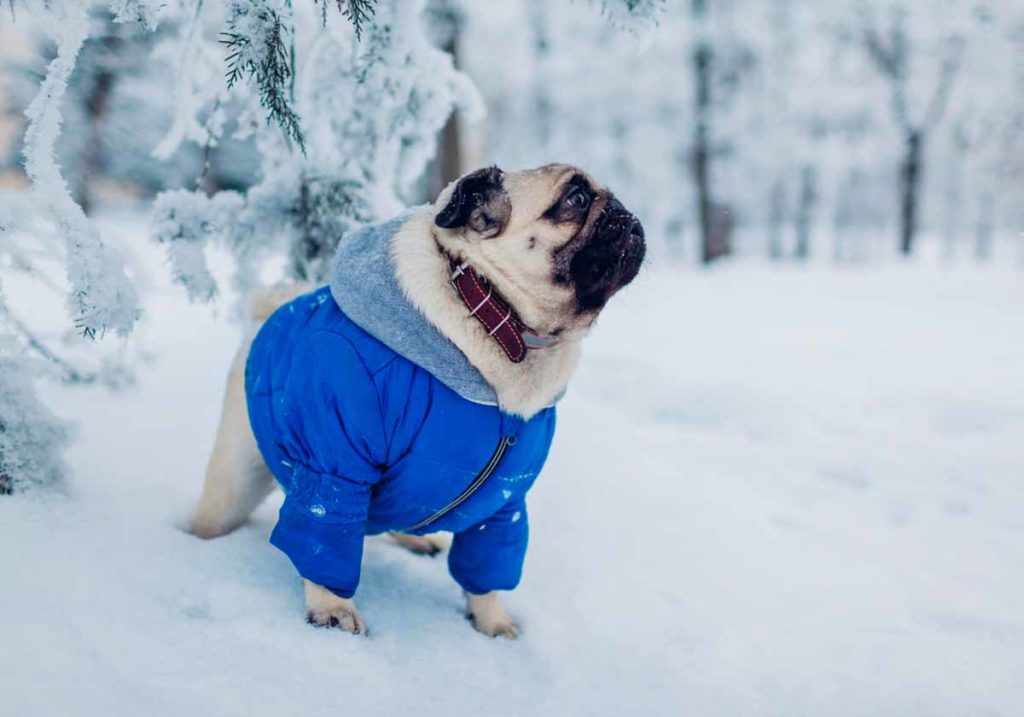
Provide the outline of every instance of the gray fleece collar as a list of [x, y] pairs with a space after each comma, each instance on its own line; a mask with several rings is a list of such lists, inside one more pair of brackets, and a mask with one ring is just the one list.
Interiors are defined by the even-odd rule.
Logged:
[[397, 280], [394, 262], [391, 252], [391, 237], [409, 219], [414, 210], [410, 210], [387, 222], [367, 226], [348, 234], [341, 240], [331, 265], [330, 288], [333, 298], [341, 309], [352, 321], [398, 354], [424, 369], [462, 397], [477, 403], [498, 405], [497, 397], [493, 388], [459, 349], [419, 312], [407, 299]]

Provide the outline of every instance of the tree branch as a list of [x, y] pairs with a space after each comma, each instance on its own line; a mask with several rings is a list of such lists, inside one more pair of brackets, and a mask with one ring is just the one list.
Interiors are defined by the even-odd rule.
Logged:
[[84, 373], [51, 350], [20, 320], [12, 314], [5, 304], [0, 301], [0, 314], [22, 338], [27, 346], [60, 371], [62, 382], [69, 384], [95, 384], [99, 378], [99, 373]]
[[922, 126], [926, 129], [933, 127], [939, 122], [946, 109], [955, 79], [960, 67], [963, 53], [964, 39], [958, 35], [949, 39], [943, 59], [938, 82], [925, 115]]
[[908, 112], [905, 92], [908, 53], [907, 40], [900, 14], [894, 11], [888, 41], [884, 41], [867, 9], [862, 5], [861, 10], [863, 36], [868, 55], [882, 75], [889, 80], [893, 113], [898, 124], [906, 131], [911, 125]]

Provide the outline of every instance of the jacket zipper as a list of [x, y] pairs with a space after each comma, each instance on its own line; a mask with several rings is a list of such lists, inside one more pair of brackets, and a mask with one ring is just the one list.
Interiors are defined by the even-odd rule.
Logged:
[[431, 515], [405, 530], [404, 532], [411, 532], [422, 528], [442, 517], [471, 497], [495, 471], [509, 447], [515, 445], [516, 439], [514, 435], [508, 435], [502, 437], [488, 462], [467, 488], [448, 504]]

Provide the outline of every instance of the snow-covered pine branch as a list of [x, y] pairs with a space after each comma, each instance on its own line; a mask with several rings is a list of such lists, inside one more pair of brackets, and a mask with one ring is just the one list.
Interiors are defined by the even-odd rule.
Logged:
[[162, 193], [156, 200], [153, 211], [155, 235], [158, 241], [166, 244], [174, 277], [185, 289], [190, 299], [208, 301], [218, 293], [216, 283], [208, 268], [204, 249], [210, 237], [228, 237], [232, 228], [232, 218], [244, 205], [244, 198], [235, 192], [223, 191], [209, 198], [200, 192], [178, 190]]
[[[324, 25], [319, 13], [296, 7], [287, 36], [296, 43], [294, 59], [288, 54], [288, 107], [302, 120], [301, 132], [307, 148], [305, 156], [294, 150], [277, 124], [261, 121], [261, 83], [236, 82], [226, 98], [242, 106], [238, 126], [254, 134], [262, 159], [261, 180], [243, 195], [219, 193], [210, 198], [190, 192], [165, 193], [158, 198], [155, 217], [157, 240], [168, 245], [175, 276], [193, 298], [211, 298], [217, 290], [203, 257], [205, 243], [213, 239], [227, 246], [237, 261], [236, 288], [251, 288], [259, 260], [271, 252], [289, 256], [287, 272], [293, 279], [321, 280], [337, 241], [351, 229], [404, 208], [436, 149], [437, 135], [456, 108], [474, 117], [482, 114], [482, 103], [472, 82], [454, 67], [450, 56], [430, 44], [422, 18], [425, 0], [377, 2], [374, 21], [358, 33], [339, 23]], [[273, 27], [284, 15], [278, 0], [244, 0], [250, 8], [271, 6], [260, 22], [247, 26], [260, 37], [278, 37]], [[202, 86], [185, 105], [200, 113], [217, 91]], [[189, 28], [183, 40], [197, 46], [196, 28]], [[189, 126], [194, 120], [179, 118], [180, 126]], [[243, 63], [260, 63], [253, 55]], [[236, 20], [235, 32], [244, 26]]]
[[149, 31], [155, 30], [159, 22], [161, 12], [166, 8], [167, 0], [109, 0], [108, 5], [110, 10], [113, 14], [115, 21], [121, 23], [133, 22], [137, 23]]
[[[62, 105], [81, 50], [90, 33], [93, 3], [74, 0], [37, 0], [23, 3], [27, 18], [55, 44], [55, 57], [49, 62], [35, 96], [24, 112], [28, 120], [23, 143], [24, 169], [32, 187], [18, 202], [10, 201], [0, 213], [0, 259], [6, 259], [15, 270], [35, 273], [33, 262], [14, 238], [16, 229], [32, 230], [38, 243], [48, 241], [52, 233], [63, 243], [62, 260], [67, 278], [67, 309], [78, 332], [93, 339], [110, 331], [125, 335], [132, 330], [140, 312], [136, 291], [118, 254], [107, 246], [70, 192], [55, 151], [63, 123]], [[68, 427], [45, 407], [35, 391], [35, 380], [43, 376], [70, 383], [89, 383], [106, 380], [104, 372], [82, 373], [46, 346], [28, 327], [12, 315], [0, 295], [0, 492], [9, 492], [22, 487], [53, 485], [64, 472], [62, 453], [69, 439]], [[116, 0], [109, 5], [117, 21], [136, 21], [153, 30], [161, 3], [153, 0]]]
[[161, 46], [156, 52], [171, 60], [174, 67], [174, 100], [173, 121], [170, 128], [152, 151], [154, 158], [167, 162], [188, 140], [203, 148], [216, 144], [223, 130], [223, 104], [227, 101], [228, 89], [223, 79], [224, 60], [221, 46], [205, 40], [203, 36], [204, 0], [191, 0], [191, 4], [183, 3], [178, 15], [179, 35]]
[[130, 332], [139, 314], [138, 299], [134, 287], [125, 273], [120, 257], [104, 243], [80, 207], [71, 197], [54, 154], [54, 147], [61, 128], [62, 119], [60, 105], [78, 54], [88, 34], [88, 5], [70, 0], [51, 0], [42, 7], [39, 25], [52, 37], [57, 47], [57, 55], [48, 67], [37, 96], [25, 112], [29, 122], [25, 136], [24, 152], [26, 173], [32, 183], [32, 195], [38, 208], [54, 221], [65, 241], [66, 253], [65, 261], [69, 285], [68, 308], [75, 326], [88, 337], [99, 335], [110, 329], [122, 334]]
[[258, 89], [260, 104], [266, 109], [268, 123], [274, 121], [305, 153], [305, 140], [298, 116], [293, 107], [293, 84], [295, 49], [291, 2], [287, 0], [232, 0], [228, 6], [228, 18], [220, 40], [227, 47], [227, 85], [230, 90], [246, 77]]
[[[64, 472], [63, 451], [69, 440], [69, 426], [56, 417], [38, 398], [34, 383], [40, 368], [37, 362], [28, 359], [20, 342], [0, 324], [0, 495], [29, 487], [45, 487], [57, 484]], [[0, 293], [0, 314], [7, 313], [3, 297]]]
[[338, 11], [351, 22], [354, 31], [357, 39], [361, 39], [363, 28], [368, 25], [373, 18], [378, 0], [314, 0], [321, 8], [321, 22], [326, 27], [327, 19], [327, 9], [330, 4], [336, 4]]

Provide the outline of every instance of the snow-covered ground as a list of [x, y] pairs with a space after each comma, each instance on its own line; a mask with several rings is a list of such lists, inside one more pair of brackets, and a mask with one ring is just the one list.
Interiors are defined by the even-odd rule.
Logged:
[[201, 543], [178, 529], [198, 491], [218, 412], [224, 372], [239, 336], [226, 309], [187, 305], [152, 249], [133, 261], [145, 290], [147, 316], [135, 340], [156, 358], [140, 368], [138, 386], [120, 393], [50, 387], [45, 394], [61, 413], [79, 423], [68, 495], [0, 498], [0, 715], [530, 715], [1021, 715], [1024, 701], [1024, 272], [998, 267], [779, 268], [740, 264], [709, 270], [650, 270], [610, 307], [587, 346], [584, 363], [559, 412], [559, 430], [549, 464], [531, 495], [532, 534], [524, 581], [507, 602], [526, 630], [518, 642], [486, 639], [471, 630], [443, 560], [415, 557], [380, 539], [369, 540], [358, 601], [373, 634], [366, 639], [306, 626], [299, 583], [286, 559], [267, 543], [277, 503], [266, 504], [247, 527], [217, 542]]

